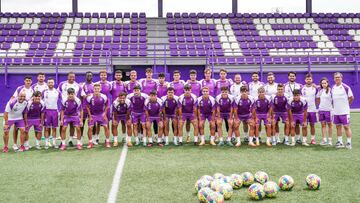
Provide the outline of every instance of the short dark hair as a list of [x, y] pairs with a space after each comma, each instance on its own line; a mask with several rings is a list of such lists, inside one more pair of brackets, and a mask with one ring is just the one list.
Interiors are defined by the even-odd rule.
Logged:
[[96, 83], [92, 86], [96, 87], [100, 87], [102, 86], [98, 83]]
[[267, 76], [274, 76], [274, 73], [272, 72], [268, 72]]
[[184, 90], [190, 90], [191, 88], [192, 87], [188, 84], [187, 83], [184, 87]]
[[213, 71], [209, 68], [205, 68], [204, 71], [204, 73], [209, 72], [211, 73]]
[[91, 71], [87, 71], [85, 74], [87, 75], [88, 74], [93, 74]]
[[155, 95], [156, 96], [157, 95], [157, 91], [156, 90], [152, 90], [150, 93], [150, 95]]
[[74, 94], [75, 93], [75, 89], [73, 88], [69, 88], [67, 91], [68, 94]]
[[120, 70], [116, 70], [115, 73], [115, 74], [120, 73], [120, 74], [124, 73]]
[[119, 96], [125, 96], [126, 98], [127, 94], [126, 92], [125, 92], [120, 92]]
[[258, 71], [254, 71], [253, 73], [252, 71], [252, 75], [257, 74], [255, 75], [259, 75], [259, 72]]
[[295, 89], [294, 91], [293, 89], [293, 94], [296, 95], [301, 95], [301, 91], [299, 89]]
[[55, 81], [53, 77], [49, 77], [47, 80], [47, 81], [51, 80]]
[[180, 74], [182, 73], [178, 70], [176, 70], [172, 73], [175, 74]]
[[167, 90], [167, 92], [171, 91], [175, 91], [176, 90], [172, 87], [168, 87]]
[[141, 89], [140, 85], [136, 85], [134, 88], [134, 90], [137, 89], [141, 90]]
[[193, 70], [190, 70], [189, 74], [192, 75], [193, 74], [197, 74], [197, 71], [192, 69]]
[[146, 72], [151, 72], [152, 74], [152, 71], [153, 73], [152, 68], [146, 68], [145, 72], [148, 73]]
[[312, 78], [312, 74], [311, 73], [307, 73], [305, 77], [308, 78]]
[[244, 92], [248, 91], [248, 87], [246, 86], [241, 86], [240, 91], [240, 92]]
[[290, 74], [294, 74], [296, 77], [296, 72], [292, 71], [290, 71], [289, 73], [288, 71], [288, 76], [290, 76]]
[[32, 76], [30, 75], [25, 75], [24, 78], [24, 80], [28, 79], [32, 80]]
[[158, 74], [158, 78], [165, 78], [165, 73], [162, 72]]
[[219, 73], [223, 72], [227, 73], [227, 70], [223, 68], [222, 69], [221, 68], [219, 72], [221, 72]]
[[222, 88], [221, 86], [221, 91], [228, 91], [229, 90], [228, 87], [224, 86]]
[[277, 88], [282, 87], [283, 89], [284, 85], [282, 83], [278, 83]]
[[40, 76], [38, 75], [45, 75], [45, 73], [41, 72], [40, 72], [36, 75]]
[[67, 76], [68, 74], [68, 76], [72, 74], [76, 75], [75, 74], [73, 71], [69, 71], [71, 72], [68, 72]]
[[34, 97], [40, 97], [41, 96], [41, 92], [39, 91], [35, 91], [33, 94]]

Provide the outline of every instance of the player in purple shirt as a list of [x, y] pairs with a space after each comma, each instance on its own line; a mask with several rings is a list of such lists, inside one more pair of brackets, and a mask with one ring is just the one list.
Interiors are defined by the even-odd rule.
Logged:
[[174, 81], [170, 82], [169, 86], [174, 88], [175, 93], [174, 91], [175, 96], [181, 96], [184, 92], [184, 88], [185, 82], [179, 78], [181, 78], [180, 70], [179, 72], [179, 70], [175, 70], [173, 73], [173, 80]]
[[240, 89], [240, 95], [235, 98], [233, 104], [233, 110], [234, 126], [235, 136], [237, 140], [236, 147], [240, 147], [241, 146], [240, 135], [240, 125], [242, 121], [243, 125], [244, 132], [247, 132], [244, 130], [249, 130], [250, 139], [249, 140], [253, 141], [254, 131], [254, 120], [252, 119], [251, 112], [251, 108], [254, 102], [254, 98], [253, 97], [249, 95], [247, 86], [242, 86]]
[[207, 87], [203, 87], [202, 90], [202, 96], [197, 99], [198, 107], [198, 117], [199, 125], [200, 137], [201, 141], [199, 145], [200, 146], [205, 145], [204, 126], [206, 120], [208, 120], [210, 128], [210, 131], [211, 145], [217, 145], [214, 143], [215, 135], [215, 117], [216, 113], [215, 109], [216, 107], [216, 103], [215, 98], [209, 95], [209, 88]]
[[130, 110], [131, 103], [129, 99], [126, 99], [127, 94], [125, 92], [121, 92], [115, 101], [113, 102], [112, 107], [112, 131], [114, 139], [114, 147], [118, 146], [118, 137], [117, 139], [118, 134], [117, 130], [119, 122], [121, 122], [122, 128], [122, 132], [123, 132], [127, 130], [126, 142], [128, 147], [132, 147], [133, 146], [131, 141], [132, 129], [130, 117], [130, 113], [131, 109]]
[[[80, 85], [82, 89], [83, 93], [87, 96], [82, 97], [83, 119], [83, 123], [85, 123], [85, 122], [88, 117], [87, 110], [86, 108], [87, 104], [86, 97], [94, 93], [93, 72], [89, 71], [87, 72], [86, 73], [86, 80], [84, 83], [80, 83]], [[84, 127], [83, 125], [81, 128], [81, 132], [83, 136]], [[96, 132], [96, 128], [93, 128], [93, 134], [97, 133]]]
[[178, 97], [174, 95], [174, 88], [170, 86], [167, 90], [167, 95], [161, 98], [163, 106], [162, 105], [164, 128], [165, 146], [169, 145], [169, 124], [171, 119], [173, 131], [174, 137], [174, 142], [177, 141], [178, 137], [178, 119], [177, 115], [178, 109]]
[[[157, 144], [159, 147], [163, 147], [163, 144], [161, 140], [162, 139], [163, 129], [163, 123], [161, 119], [162, 105], [162, 101], [161, 99], [157, 97], [157, 92], [154, 90], [150, 92], [149, 98], [147, 98], [145, 102], [146, 116], [146, 131], [149, 143], [147, 144], [148, 148], [153, 146], [153, 141], [151, 133], [151, 125], [156, 123], [158, 128], [158, 132], [159, 132], [157, 140]], [[145, 146], [146, 143], [146, 139], [143, 142]]]
[[227, 139], [227, 145], [230, 146], [235, 146], [231, 143], [231, 139], [233, 128], [233, 119], [231, 119], [231, 117], [233, 109], [233, 103], [234, 99], [232, 95], [229, 94], [229, 88], [225, 86], [224, 85], [221, 89], [221, 94], [219, 94], [216, 98], [217, 113], [216, 117], [217, 119], [216, 123], [218, 127], [218, 130], [219, 140], [218, 146], [223, 146], [224, 144], [223, 137], [222, 124], [223, 120], [227, 120], [229, 127]]
[[[303, 132], [306, 130], [307, 122], [307, 111], [308, 105], [306, 100], [302, 97], [301, 96], [301, 91], [297, 89], [293, 91], [294, 97], [290, 98], [288, 102], [290, 106], [289, 117], [291, 124], [291, 130], [292, 142], [290, 146], [295, 146], [296, 141], [295, 140], [295, 128], [298, 124], [302, 126], [303, 136], [303, 140], [302, 144], [305, 146], [309, 146], [306, 142], [306, 134]], [[289, 142], [285, 140], [285, 145], [289, 145]]]
[[212, 76], [212, 72], [210, 68], [206, 68], [204, 71], [204, 80], [203, 78], [200, 82], [202, 87], [208, 87], [209, 91], [209, 95], [215, 98], [216, 97], [215, 92], [215, 86], [216, 80], [211, 78]]
[[[185, 93], [179, 97], [179, 144], [182, 145], [183, 143], [182, 137], [183, 135], [183, 126], [185, 121], [189, 120], [192, 124], [194, 128], [194, 140], [197, 140], [198, 132], [198, 124], [197, 117], [194, 116], [197, 115], [197, 99], [195, 95], [191, 93], [191, 86], [189, 85], [185, 85], [184, 88]], [[174, 145], [178, 145], [177, 141], [174, 140]], [[194, 145], [197, 145], [197, 142], [194, 142]]]
[[233, 83], [232, 79], [228, 79], [226, 78], [227, 76], [227, 71], [225, 69], [221, 69], [220, 72], [220, 78], [216, 81], [215, 88], [215, 96], [219, 96], [217, 95], [221, 94], [221, 88], [223, 87], [227, 87], [229, 90], [230, 88]]
[[84, 124], [82, 123], [83, 111], [81, 105], [81, 100], [75, 96], [75, 91], [73, 88], [69, 88], [68, 90], [67, 88], [67, 98], [62, 101], [62, 109], [60, 115], [60, 125], [62, 126], [61, 131], [61, 145], [60, 150], [64, 151], [65, 149], [66, 151], [66, 142], [65, 144], [67, 126], [71, 124], [75, 127], [77, 136], [77, 148], [80, 149], [82, 148], [81, 137], [81, 131], [80, 127]]
[[288, 140], [288, 137], [290, 133], [290, 123], [288, 115], [289, 108], [288, 101], [287, 97], [285, 96], [284, 89], [284, 85], [280, 83], [280, 84], [277, 85], [277, 93], [272, 98], [273, 119], [273, 132], [274, 136], [272, 141], [272, 145], [276, 145], [276, 143], [280, 143], [279, 132], [279, 121], [281, 120], [284, 125], [284, 139]]
[[148, 95], [143, 93], [141, 93], [141, 88], [140, 86], [136, 86], [134, 87], [134, 91], [133, 93], [128, 95], [127, 97], [130, 101], [131, 107], [131, 118], [133, 126], [133, 130], [135, 137], [135, 145], [139, 145], [140, 144], [138, 134], [138, 130], [139, 122], [143, 132], [146, 132], [146, 124], [145, 105], [145, 101], [148, 97]]
[[159, 73], [158, 78], [157, 93], [157, 97], [160, 98], [161, 98], [167, 95], [167, 90], [169, 86], [169, 83], [165, 81], [165, 74], [163, 73]]
[[25, 111], [24, 118], [27, 121], [25, 131], [26, 136], [29, 137], [29, 130], [30, 130], [32, 126], [34, 129], [36, 141], [36, 149], [41, 149], [40, 144], [42, 133], [42, 129], [44, 122], [44, 107], [45, 107], [44, 103], [41, 99], [41, 92], [39, 91], [35, 91], [32, 98], [28, 103], [27, 107]]
[[130, 80], [126, 82], [125, 83], [126, 92], [129, 94], [133, 93], [134, 87], [137, 86], [141, 86], [141, 85], [137, 80], [137, 72], [135, 70], [131, 70], [133, 71], [130, 71]]
[[88, 96], [86, 100], [87, 102], [87, 110], [89, 118], [88, 121], [88, 133], [89, 143], [87, 148], [92, 148], [93, 144], [92, 133], [94, 125], [97, 124], [103, 126], [105, 134], [105, 146], [106, 148], [110, 148], [110, 142], [109, 138], [110, 136], [109, 125], [108, 127], [109, 120], [107, 116], [108, 108], [109, 108], [107, 96], [101, 93], [100, 94], [101, 89], [101, 85], [99, 84], [94, 84], [94, 92], [93, 94]]
[[150, 94], [150, 92], [157, 89], [157, 81], [152, 78], [153, 74], [153, 72], [151, 68], [147, 68], [145, 71], [146, 75], [146, 78], [142, 79], [139, 81], [141, 85], [142, 91], [142, 93], [144, 93], [148, 95]]
[[258, 97], [255, 101], [252, 107], [252, 115], [256, 125], [255, 126], [255, 135], [256, 141], [255, 145], [250, 139], [249, 144], [251, 146], [258, 146], [260, 145], [259, 138], [259, 129], [262, 121], [265, 126], [267, 139], [266, 140], [266, 144], [269, 148], [270, 147], [272, 146], [271, 141], [271, 124], [272, 118], [271, 120], [272, 110], [272, 106], [270, 97], [266, 96], [265, 93], [265, 89], [262, 85], [258, 90]]
[[[111, 96], [112, 102], [116, 100], [121, 92], [125, 92], [126, 91], [125, 87], [125, 83], [122, 80], [122, 72], [121, 70], [117, 70], [116, 72], [115, 70], [115, 74], [114, 76], [115, 80], [111, 82]], [[123, 133], [125, 133], [124, 131]]]

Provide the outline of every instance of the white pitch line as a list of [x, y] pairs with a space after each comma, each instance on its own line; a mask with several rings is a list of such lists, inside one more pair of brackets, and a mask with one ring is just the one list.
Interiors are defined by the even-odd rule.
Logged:
[[123, 149], [122, 149], [119, 161], [117, 165], [113, 180], [111, 189], [109, 193], [107, 202], [110, 203], [116, 203], [118, 191], [119, 191], [119, 187], [123, 170], [125, 163], [126, 158], [128, 149], [127, 145], [125, 142]]

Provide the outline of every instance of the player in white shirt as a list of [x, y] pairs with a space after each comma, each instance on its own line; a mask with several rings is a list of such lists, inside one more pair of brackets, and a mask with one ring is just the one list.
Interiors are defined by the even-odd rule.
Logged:
[[240, 90], [240, 89], [242, 86], [246, 86], [247, 85], [245, 81], [242, 81], [242, 78], [240, 74], [235, 74], [234, 78], [234, 82], [230, 87], [230, 94], [234, 97], [240, 96], [241, 95]]
[[262, 83], [264, 82], [259, 81], [259, 73], [257, 72], [253, 72], [252, 75], [252, 82], [251, 82], [248, 84], [249, 88], [249, 92], [250, 96], [254, 97], [252, 98], [257, 98], [258, 96], [258, 89], [266, 84]]
[[318, 116], [319, 114], [319, 121], [321, 122], [322, 132], [322, 140], [320, 144], [320, 145], [324, 146], [328, 145], [332, 146], [332, 115], [333, 111], [332, 96], [331, 90], [328, 79], [323, 77], [320, 81], [320, 88], [316, 96], [316, 103], [319, 107]]
[[25, 135], [25, 130], [26, 122], [24, 119], [23, 114], [27, 106], [26, 95], [27, 94], [23, 91], [18, 93], [18, 97], [14, 99], [11, 99], [7, 104], [5, 108], [4, 115], [4, 128], [3, 126], [4, 135], [3, 139], [4, 143], [3, 152], [6, 153], [9, 151], [8, 145], [9, 139], [9, 132], [12, 125], [14, 125], [14, 129], [19, 129], [21, 134], [21, 140], [20, 138], [21, 146], [19, 150], [20, 151], [24, 151], [25, 149], [24, 145]]
[[47, 83], [45, 81], [45, 74], [41, 72], [39, 74], [38, 72], [37, 79], [37, 83], [33, 84], [32, 87], [34, 91], [40, 91], [41, 93], [46, 89], [48, 88]]
[[[316, 96], [318, 91], [317, 87], [313, 83], [313, 81], [312, 74], [308, 73], [305, 77], [305, 82], [306, 84], [302, 87], [301, 92], [302, 95], [306, 100], [308, 104], [307, 115], [307, 121], [310, 126], [311, 138], [311, 144], [314, 145], [316, 144], [315, 135], [315, 125], [317, 122], [317, 113], [316, 100]], [[307, 135], [307, 127], [304, 132], [305, 134], [305, 138]], [[307, 142], [307, 140], [304, 141]]]
[[277, 89], [278, 83], [275, 82], [275, 77], [274, 73], [270, 72], [267, 75], [267, 82], [264, 87], [265, 89], [265, 94], [268, 96], [272, 97], [276, 95], [277, 93]]
[[338, 140], [336, 144], [336, 148], [343, 148], [344, 146], [342, 140], [342, 126], [344, 127], [347, 140], [346, 146], [347, 150], [352, 148], [351, 141], [352, 133], [350, 127], [350, 106], [354, 99], [354, 97], [351, 88], [347, 85], [341, 82], [343, 77], [341, 73], [339, 72], [338, 72], [334, 74], [334, 78], [335, 84], [332, 88], [332, 93], [334, 112], [334, 121], [333, 121], [336, 126], [337, 130], [337, 134]]

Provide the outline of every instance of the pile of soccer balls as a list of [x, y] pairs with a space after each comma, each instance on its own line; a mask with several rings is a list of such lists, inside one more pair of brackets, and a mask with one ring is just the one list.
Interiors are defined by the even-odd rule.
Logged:
[[[248, 194], [250, 199], [257, 200], [261, 200], [266, 197], [269, 198], [273, 198], [277, 195], [279, 190], [290, 191], [294, 186], [294, 181], [292, 177], [288, 175], [284, 175], [279, 179], [278, 183], [269, 180], [268, 174], [262, 171], [258, 171], [255, 175], [249, 172], [245, 172], [241, 174], [231, 174], [230, 176], [226, 176], [220, 173], [215, 173], [213, 176], [205, 175], [195, 182], [195, 189], [198, 198], [200, 202], [205, 203], [221, 203], [225, 201], [223, 200], [228, 200], [232, 197], [234, 190], [239, 189], [244, 186], [244, 187], [248, 187]], [[305, 181], [308, 188], [312, 190], [316, 190], [320, 188], [321, 178], [314, 174], [311, 174], [306, 177]]]

